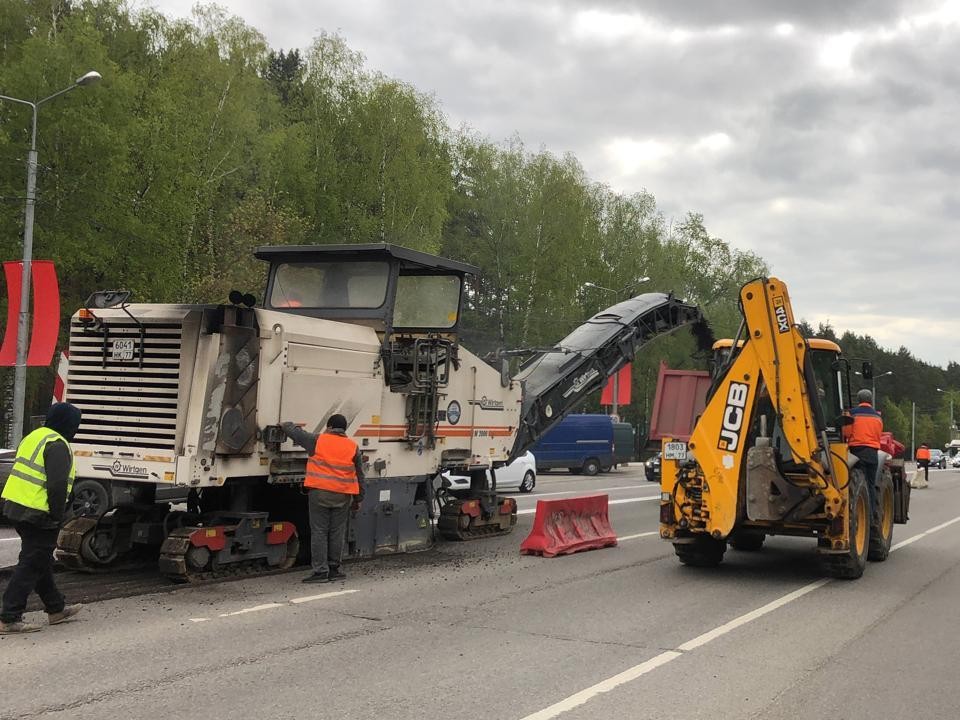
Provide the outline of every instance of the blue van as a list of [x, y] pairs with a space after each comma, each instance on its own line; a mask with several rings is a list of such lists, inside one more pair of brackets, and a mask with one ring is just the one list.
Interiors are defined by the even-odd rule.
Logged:
[[614, 465], [614, 424], [611, 416], [598, 414], [571, 414], [566, 417], [530, 449], [535, 456], [537, 469], [567, 468], [572, 472], [592, 476], [604, 469], [608, 469]]

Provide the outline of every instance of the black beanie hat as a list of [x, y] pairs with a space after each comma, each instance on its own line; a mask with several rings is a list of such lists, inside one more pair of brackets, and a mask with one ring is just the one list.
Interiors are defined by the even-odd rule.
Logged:
[[75, 406], [69, 403], [55, 403], [49, 409], [46, 415], [45, 426], [57, 432], [70, 442], [75, 435], [79, 427], [81, 420], [81, 410]]
[[333, 414], [328, 420], [326, 424], [327, 428], [333, 429], [346, 430], [348, 426], [346, 418], [341, 414]]

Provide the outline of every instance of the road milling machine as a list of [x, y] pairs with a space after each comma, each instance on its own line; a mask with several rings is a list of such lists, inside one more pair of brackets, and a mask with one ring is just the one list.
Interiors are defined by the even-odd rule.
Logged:
[[[777, 278], [762, 278], [744, 285], [739, 294], [742, 322], [736, 339], [716, 342], [712, 383], [702, 415], [697, 419], [688, 443], [663, 439], [660, 514], [660, 536], [672, 544], [682, 564], [711, 567], [721, 562], [728, 544], [741, 551], [760, 550], [766, 535], [790, 535], [817, 538], [817, 551], [827, 575], [842, 578], [859, 578], [868, 560], [884, 561], [890, 550], [894, 524], [907, 522], [909, 491], [902, 464], [881, 451], [880, 472], [870, 479], [844, 441], [843, 428], [853, 421], [847, 412], [851, 407], [850, 361], [842, 357], [838, 344], [822, 339], [805, 339], [797, 329], [786, 285]], [[868, 483], [874, 483], [877, 501], [871, 511]], [[869, 380], [871, 367], [865, 362], [861, 373]]]
[[[349, 421], [348, 433], [361, 447], [367, 492], [348, 529], [348, 554], [357, 557], [425, 549], [439, 536], [463, 540], [508, 533], [516, 523], [516, 501], [496, 494], [495, 469], [518, 456], [657, 336], [689, 325], [707, 349], [712, 341], [698, 309], [666, 294], [648, 293], [620, 303], [592, 317], [554, 347], [532, 356], [512, 379], [505, 363], [489, 365], [461, 346], [458, 336], [467, 278], [478, 270], [472, 266], [387, 244], [263, 247], [255, 255], [270, 264], [263, 304], [236, 292], [225, 305], [131, 304], [125, 291], [99, 292], [71, 320], [66, 399], [82, 408], [83, 420], [74, 443], [78, 497], [99, 498], [96, 513], [68, 521], [59, 537], [59, 557], [80, 569], [109, 567], [139, 550], [158, 547], [160, 571], [175, 579], [195, 580], [288, 567], [306, 550], [309, 529], [303, 488], [306, 454], [284, 437], [278, 425], [286, 420], [318, 433], [333, 413], [343, 414]], [[449, 469], [471, 476], [470, 491], [443, 490], [440, 473]]]

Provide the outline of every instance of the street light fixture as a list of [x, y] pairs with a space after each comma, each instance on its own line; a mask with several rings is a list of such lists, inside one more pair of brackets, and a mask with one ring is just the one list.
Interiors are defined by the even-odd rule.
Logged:
[[70, 86], [54, 93], [38, 101], [32, 102], [0, 94], [0, 99], [29, 106], [32, 110], [31, 143], [27, 163], [27, 185], [24, 224], [23, 253], [20, 306], [17, 329], [17, 351], [15, 371], [11, 429], [9, 435], [10, 447], [17, 447], [23, 435], [23, 425], [26, 384], [26, 365], [28, 346], [28, 336], [30, 317], [30, 290], [37, 166], [37, 114], [40, 106], [77, 88], [95, 84], [103, 77], [97, 71], [89, 71], [78, 79]]
[[650, 276], [645, 276], [636, 279], [622, 288], [618, 290], [605, 287], [592, 282], [584, 282], [581, 286], [581, 288], [592, 288], [616, 294], [618, 295], [631, 288], [641, 284], [650, 280]]
[[[888, 371], [883, 373], [878, 374], [874, 374], [871, 381], [872, 383], [872, 388], [871, 392], [873, 396], [873, 400], [874, 408], [878, 406], [876, 391], [876, 379], [892, 375], [895, 373], [892, 371]], [[862, 377], [862, 373], [859, 371], [854, 371], [854, 374]]]

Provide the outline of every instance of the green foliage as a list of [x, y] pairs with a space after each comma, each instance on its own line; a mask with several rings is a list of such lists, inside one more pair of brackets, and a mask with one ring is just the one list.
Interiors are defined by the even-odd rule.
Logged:
[[[72, 312], [94, 289], [128, 287], [138, 301], [223, 301], [231, 288], [258, 293], [264, 271], [251, 252], [262, 244], [388, 241], [470, 262], [482, 269], [471, 283], [465, 315], [465, 345], [482, 354], [499, 348], [551, 346], [596, 311], [639, 292], [670, 292], [701, 304], [719, 336], [734, 334], [738, 323], [737, 292], [743, 282], [767, 272], [762, 259], [711, 235], [698, 213], [668, 223], [648, 192], [624, 195], [589, 180], [576, 158], [529, 151], [518, 138], [499, 146], [466, 131], [451, 131], [435, 100], [405, 83], [374, 73], [340, 36], [322, 32], [307, 49], [273, 50], [259, 32], [216, 6], [199, 6], [190, 21], [174, 21], [152, 10], [134, 11], [122, 0], [8, 0], [0, 4], [0, 93], [28, 99], [47, 97], [91, 68], [104, 74], [100, 85], [79, 89], [40, 108], [35, 257], [57, 259], [65, 309]], [[895, 371], [877, 382], [880, 395], [900, 403], [884, 409], [896, 425], [894, 408], [914, 399], [931, 418], [931, 439], [949, 424], [947, 398], [933, 388], [960, 388], [960, 366], [952, 363], [945, 371], [920, 363], [906, 351], [886, 352], [869, 338], [848, 334], [839, 339], [847, 353], [873, 360], [879, 372]], [[0, 102], [0, 250], [5, 258], [19, 258], [30, 117], [25, 107]], [[641, 355], [634, 367], [634, 402], [623, 414], [635, 422], [647, 415], [661, 359], [673, 367], [703, 366], [686, 334], [659, 340], [655, 351]], [[38, 409], [48, 396], [53, 372], [33, 376], [32, 401]], [[819, 335], [835, 337], [832, 328], [821, 326]]]
[[[821, 324], [816, 335], [837, 341], [845, 356], [851, 360], [852, 392], [862, 388], [875, 389], [878, 403], [884, 417], [885, 428], [892, 430], [899, 439], [910, 447], [912, 411], [916, 407], [916, 443], [927, 442], [932, 447], [944, 447], [950, 440], [950, 397], [954, 402], [955, 410], [960, 413], [960, 366], [950, 362], [946, 369], [926, 363], [918, 359], [905, 346], [893, 351], [880, 347], [872, 337], [845, 331], [839, 338], [830, 325]], [[872, 362], [875, 378], [870, 382], [853, 373], [859, 370], [863, 361]], [[899, 407], [903, 419], [903, 425], [898, 417], [891, 422], [888, 413], [896, 414], [895, 407]]]

